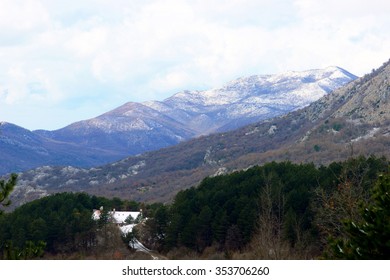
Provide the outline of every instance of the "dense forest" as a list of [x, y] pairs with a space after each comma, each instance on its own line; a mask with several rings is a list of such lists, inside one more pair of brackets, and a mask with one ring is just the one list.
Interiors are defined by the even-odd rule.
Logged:
[[[98, 209], [102, 206], [106, 209], [122, 209], [130, 211], [139, 211], [140, 204], [135, 202], [123, 201], [117, 198], [111, 199], [93, 196], [83, 193], [58, 193], [23, 205], [12, 212], [0, 216], [0, 257], [11, 259], [24, 259], [44, 257], [46, 255], [61, 257], [71, 256], [76, 257], [95, 255], [102, 252], [101, 243], [102, 236], [106, 235], [107, 239], [111, 239], [111, 243], [120, 241], [119, 245], [123, 245], [119, 233], [115, 227], [109, 228], [107, 219], [102, 219], [98, 221], [92, 220], [92, 209]], [[114, 244], [103, 244], [103, 248]]]
[[81, 193], [62, 193], [43, 198], [24, 205], [11, 212], [0, 215], [0, 257], [17, 259], [26, 258], [87, 258], [93, 255], [97, 258], [112, 258], [112, 254], [99, 256], [103, 252], [99, 243], [103, 236], [118, 243], [112, 245], [105, 243], [105, 248], [114, 251], [119, 247], [127, 247], [113, 227], [91, 219], [92, 209], [103, 206], [107, 209], [136, 210], [142, 207], [148, 219], [136, 227], [133, 234], [148, 247], [170, 258], [193, 258], [224, 259], [228, 258], [251, 259], [297, 259], [328, 258], [363, 259], [390, 258], [390, 206], [390, 187], [389, 162], [386, 158], [360, 157], [341, 162], [335, 162], [327, 166], [316, 166], [312, 164], [294, 164], [290, 162], [274, 162], [225, 175], [205, 178], [198, 186], [179, 192], [170, 204], [141, 205], [136, 202], [102, 198]]
[[[179, 192], [171, 205], [163, 205], [155, 211], [153, 218], [148, 220], [146, 224], [148, 235], [143, 234], [143, 241], [152, 247], [169, 254], [176, 250], [186, 248], [172, 257], [275, 259], [338, 258], [389, 258], [390, 252], [385, 253], [347, 254], [350, 250], [340, 253], [340, 246], [352, 246], [347, 242], [351, 237], [351, 232], [364, 221], [367, 210], [374, 205], [379, 194], [375, 193], [377, 182], [380, 175], [389, 173], [389, 163], [385, 158], [362, 157], [318, 167], [312, 164], [294, 164], [290, 162], [271, 163], [226, 175], [204, 179], [199, 186]], [[390, 232], [388, 228], [382, 232], [385, 236], [380, 239], [383, 243], [377, 246], [389, 246]], [[382, 183], [382, 192], [389, 197], [390, 184]], [[380, 219], [390, 219], [388, 215]], [[384, 204], [387, 209], [390, 204]], [[351, 224], [357, 226], [351, 229]]]

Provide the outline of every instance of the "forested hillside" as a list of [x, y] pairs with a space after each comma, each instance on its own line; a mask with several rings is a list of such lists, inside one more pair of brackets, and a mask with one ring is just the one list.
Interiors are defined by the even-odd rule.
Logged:
[[[343, 257], [334, 255], [331, 240], [345, 240], [348, 236], [343, 230], [343, 221], [350, 220], [358, 224], [362, 219], [359, 208], [361, 203], [365, 204], [370, 203], [370, 193], [379, 175], [389, 172], [389, 163], [386, 159], [373, 157], [367, 158], [362, 157], [342, 162], [336, 162], [326, 166], [317, 167], [312, 164], [294, 164], [290, 162], [271, 163], [226, 175], [204, 179], [198, 187], [179, 192], [170, 206], [162, 206], [156, 212], [154, 218], [147, 221], [148, 238], [145, 242], [162, 252], [171, 253], [173, 257], [228, 258], [232, 257], [253, 259], [318, 258], [326, 256], [330, 258]], [[183, 256], [183, 250], [188, 254]]]
[[52, 193], [62, 191], [81, 191], [108, 197], [121, 197], [137, 201], [158, 202], [171, 201], [178, 191], [197, 185], [203, 178], [217, 174], [229, 173], [256, 165], [260, 165], [273, 161], [289, 160], [295, 163], [313, 163], [317, 165], [327, 165], [334, 161], [342, 161], [352, 156], [363, 155], [390, 156], [390, 139], [389, 135], [390, 113], [390, 60], [373, 72], [329, 94], [305, 108], [271, 120], [263, 121], [233, 131], [205, 136], [183, 142], [175, 146], [127, 158], [117, 162], [97, 168], [89, 169], [62, 167], [42, 167], [21, 174], [14, 200], [23, 203], [34, 193]]
[[104, 219], [98, 221], [92, 220], [92, 210], [102, 206], [107, 209], [114, 209], [139, 210], [139, 204], [135, 202], [123, 201], [119, 199], [108, 199], [89, 195], [82, 193], [61, 193], [40, 199], [24, 205], [12, 212], [0, 216], [0, 258], [15, 259], [48, 258], [111, 258], [112, 254], [107, 255], [107, 252], [115, 253], [116, 251], [127, 247], [122, 241], [118, 229], [107, 224]]
[[[7, 259], [56, 258], [97, 259], [132, 258], [127, 242], [134, 236], [147, 247], [171, 259], [194, 259], [198, 258], [215, 259], [299, 259], [338, 258], [355, 259], [390, 258], [390, 229], [388, 225], [390, 196], [390, 163], [386, 158], [360, 157], [341, 162], [334, 162], [327, 166], [316, 166], [312, 164], [296, 164], [289, 162], [273, 162], [225, 175], [205, 178], [199, 186], [178, 192], [171, 204], [141, 205], [135, 202], [101, 198], [83, 193], [59, 193], [25, 204], [11, 213], [0, 215], [0, 256]], [[136, 210], [142, 208], [144, 217], [148, 218], [136, 226], [132, 234], [125, 239], [121, 238], [118, 227], [108, 223], [106, 219], [92, 220], [92, 209], [101, 207], [107, 209]]]

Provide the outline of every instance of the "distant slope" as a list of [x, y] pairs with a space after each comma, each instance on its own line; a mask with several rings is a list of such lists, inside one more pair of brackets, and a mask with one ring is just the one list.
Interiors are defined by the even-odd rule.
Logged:
[[297, 72], [289, 72], [275, 75], [253, 76], [234, 80], [221, 88], [202, 91], [182, 91], [163, 101], [150, 101], [142, 103], [129, 102], [113, 110], [95, 118], [74, 123], [61, 129], [53, 131], [38, 130], [32, 132], [15, 126], [11, 129], [9, 124], [0, 129], [1, 156], [6, 159], [0, 167], [0, 174], [21, 171], [46, 165], [60, 166], [69, 165], [84, 168], [101, 165], [133, 155], [174, 145], [185, 140], [215, 132], [228, 131], [245, 125], [276, 116], [301, 108], [357, 77], [338, 67], [329, 67], [325, 69]]
[[180, 92], [162, 101], [149, 101], [141, 103], [130, 102], [105, 114], [89, 120], [77, 122], [59, 130], [50, 132], [38, 131], [36, 132], [54, 139], [62, 141], [79, 143], [98, 148], [111, 148], [117, 150], [121, 150], [130, 154], [136, 154], [174, 144], [190, 138], [215, 132], [232, 130], [257, 121], [274, 117], [304, 107], [335, 89], [357, 78], [350, 73], [338, 67], [329, 67], [324, 69], [285, 73], [273, 75], [260, 75], [237, 79], [220, 88], [203, 91], [186, 91]]
[[81, 146], [112, 150], [121, 155], [117, 159], [122, 158], [128, 155], [141, 153], [147, 151], [173, 145], [185, 139], [192, 137], [194, 133], [184, 125], [160, 112], [139, 103], [129, 102], [113, 110], [93, 119], [77, 122], [59, 130], [53, 131], [34, 131], [38, 134], [55, 140], [73, 143]]
[[46, 138], [21, 127], [5, 122], [0, 122], [0, 153], [1, 159], [0, 170], [0, 174], [4, 174], [10, 172], [18, 172], [35, 167], [39, 167], [43, 163], [47, 165], [63, 165], [92, 166], [105, 162], [110, 158], [113, 160], [118, 158], [118, 155], [110, 151], [85, 147], [81, 147], [73, 143], [62, 142]]
[[28, 186], [40, 191], [51, 192], [66, 191], [85, 191], [100, 195], [124, 197], [144, 201], [169, 201], [177, 191], [195, 185], [206, 176], [212, 176], [275, 160], [290, 160], [296, 162], [314, 162], [318, 164], [326, 164], [332, 161], [343, 160], [352, 155], [365, 154], [390, 155], [390, 111], [388, 107], [390, 102], [390, 61], [377, 70], [329, 94], [305, 108], [270, 120], [266, 120], [229, 132], [214, 134], [190, 140], [171, 147], [124, 159], [115, 163], [91, 169], [63, 168], [48, 167], [29, 171], [22, 174], [18, 189], [22, 190]]

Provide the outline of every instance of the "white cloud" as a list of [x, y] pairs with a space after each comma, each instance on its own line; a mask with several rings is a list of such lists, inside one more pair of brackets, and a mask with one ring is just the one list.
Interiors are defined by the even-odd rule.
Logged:
[[307, 18], [307, 16], [314, 17], [320, 16], [321, 17], [329, 17], [335, 19], [355, 17], [363, 17], [369, 15], [375, 15], [380, 17], [389, 15], [390, 9], [390, 3], [385, 1], [379, 0], [364, 1], [348, 0], [338, 1], [340, 0], [330, 0], [326, 1], [314, 0], [294, 0], [295, 4], [299, 9], [300, 14]]
[[50, 18], [48, 12], [42, 4], [37, 0], [2, 0], [0, 3], [0, 29], [3, 30], [19, 31], [32, 30], [38, 27], [41, 27], [49, 22]]
[[372, 67], [377, 67], [389, 58], [389, 54], [390, 34], [386, 31], [390, 26], [390, 19], [388, 15], [390, 12], [390, 3], [381, 0], [365, 1], [354, 1], [350, 0], [340, 1], [333, 0], [327, 1], [320, 1], [298, 0], [295, 3], [301, 18], [301, 22], [293, 32], [288, 32], [302, 41], [300, 43], [294, 42], [288, 47], [293, 49], [301, 46], [309, 54], [306, 56], [300, 55], [298, 50], [295, 51], [294, 58], [287, 63], [292, 64], [298, 62], [303, 58], [304, 60], [317, 59], [320, 66], [331, 63], [344, 67], [357, 74], [362, 75], [370, 71]]
[[100, 49], [105, 46], [108, 35], [108, 29], [102, 26], [97, 26], [85, 31], [81, 30], [76, 30], [71, 34], [69, 39], [65, 43], [65, 47], [75, 54], [76, 57], [82, 58], [86, 58], [97, 55]]
[[[169, 0], [159, 1], [95, 0], [71, 1], [31, 0], [1, 0], [0, 6], [0, 104], [12, 104], [18, 108], [28, 108], [27, 103], [44, 111], [50, 108], [69, 113], [68, 123], [100, 113], [128, 101], [140, 101], [150, 99], [162, 99], [180, 90], [206, 88], [220, 85], [239, 76], [339, 65], [358, 75], [364, 74], [388, 59], [390, 42], [389, 25], [389, 3], [380, 0], [364, 1], [347, 1], [278, 0], [274, 1], [240, 0], [225, 1], [211, 0]], [[12, 111], [0, 113], [0, 119], [11, 121], [16, 118]], [[55, 121], [48, 128], [60, 127], [67, 123]], [[37, 118], [36, 123], [43, 121]]]

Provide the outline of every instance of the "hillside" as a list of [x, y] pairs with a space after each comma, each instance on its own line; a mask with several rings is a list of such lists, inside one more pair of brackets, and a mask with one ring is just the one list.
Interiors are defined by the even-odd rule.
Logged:
[[[388, 223], [389, 215], [390, 163], [387, 159], [372, 157], [359, 157], [318, 167], [313, 164], [294, 164], [290, 162], [273, 162], [228, 174], [205, 179], [197, 186], [178, 192], [170, 204], [150, 204], [91, 196], [84, 193], [63, 193], [52, 195], [25, 204], [14, 211], [0, 216], [0, 259], [151, 259], [262, 259], [389, 259], [389, 232]], [[141, 207], [143, 220], [137, 224]], [[121, 237], [120, 232], [128, 234]]]
[[19, 172], [41, 166], [43, 163], [47, 165], [59, 165], [92, 166], [101, 164], [109, 159], [114, 160], [118, 158], [118, 154], [114, 151], [92, 148], [94, 147], [81, 147], [75, 143], [59, 141], [47, 138], [11, 123], [0, 122], [0, 153], [2, 160], [0, 167], [0, 175], [12, 172]]
[[69, 165], [84, 168], [106, 164], [133, 155], [174, 145], [185, 140], [219, 131], [227, 131], [261, 120], [277, 116], [303, 107], [307, 105], [333, 90], [357, 78], [339, 67], [329, 67], [324, 69], [240, 78], [229, 83], [222, 87], [203, 91], [182, 91], [162, 101], [149, 101], [141, 103], [129, 102], [113, 110], [91, 119], [77, 122], [58, 130], [52, 131], [39, 130], [29, 131], [11, 124], [0, 126], [0, 153], [6, 159], [0, 168], [0, 175], [10, 172], [18, 172], [46, 165], [55, 166]]
[[116, 149], [128, 154], [135, 154], [171, 145], [190, 138], [215, 132], [232, 130], [250, 123], [280, 115], [304, 107], [335, 89], [357, 78], [350, 73], [338, 67], [329, 67], [324, 69], [312, 70], [300, 72], [289, 72], [272, 75], [258, 75], [236, 79], [221, 87], [202, 91], [182, 91], [162, 101], [148, 101], [141, 103], [130, 102], [113, 110], [95, 118], [75, 123], [56, 131], [36, 131], [36, 133], [58, 140], [77, 143], [95, 147]]
[[[85, 191], [110, 196], [119, 196], [137, 200], [152, 201], [169, 201], [177, 191], [195, 185], [204, 177], [224, 173], [275, 160], [289, 160], [295, 162], [314, 162], [318, 164], [324, 164], [332, 161], [346, 159], [352, 155], [365, 154], [389, 155], [389, 110], [387, 110], [390, 87], [388, 76], [390, 66], [388, 62], [377, 70], [333, 92], [307, 107], [284, 116], [260, 122], [234, 131], [204, 136], [167, 148], [134, 157], [130, 157], [115, 163], [92, 169], [49, 168], [34, 170], [21, 175], [20, 188], [27, 186], [50, 192], [69, 190]], [[363, 115], [358, 113], [362, 106], [368, 108]], [[368, 107], [377, 104], [373, 110]]]

